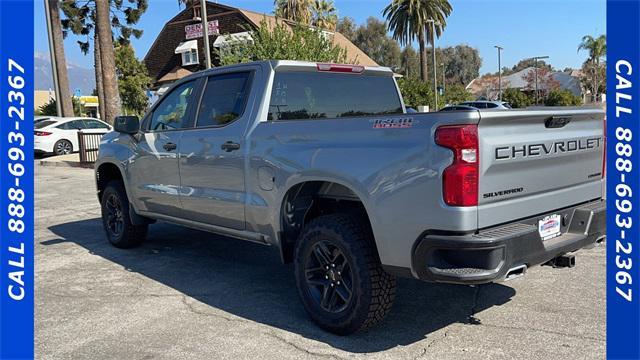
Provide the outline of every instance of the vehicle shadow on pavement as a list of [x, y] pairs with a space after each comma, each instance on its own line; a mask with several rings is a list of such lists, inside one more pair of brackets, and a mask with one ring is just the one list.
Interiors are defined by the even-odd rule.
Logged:
[[137, 249], [123, 250], [112, 247], [104, 237], [100, 218], [55, 225], [48, 229], [60, 238], [41, 241], [42, 245], [54, 246], [62, 242], [72, 242], [85, 248], [90, 252], [172, 288], [209, 306], [242, 318], [286, 330], [349, 352], [366, 353], [382, 351], [401, 345], [408, 345], [432, 336], [432, 332], [455, 323], [474, 325], [480, 322], [474, 315], [488, 308], [506, 303], [516, 294], [513, 288], [499, 284], [491, 284], [475, 287], [428, 283], [400, 278], [394, 307], [383, 322], [369, 331], [345, 337], [335, 336], [316, 327], [306, 314], [299, 300], [291, 265], [283, 266], [275, 248], [250, 243], [163, 223], [151, 225], [147, 242]]

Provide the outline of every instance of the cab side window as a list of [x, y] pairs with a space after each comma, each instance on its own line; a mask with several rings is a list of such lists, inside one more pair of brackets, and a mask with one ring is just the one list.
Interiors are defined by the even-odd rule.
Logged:
[[188, 118], [191, 108], [196, 101], [195, 94], [196, 81], [190, 81], [179, 86], [172, 90], [170, 94], [162, 100], [154, 110], [148, 129], [151, 131], [160, 131], [181, 129], [189, 125]]
[[250, 82], [251, 74], [248, 72], [235, 73], [225, 74], [209, 77], [207, 83], [198, 112], [197, 127], [218, 126], [222, 126], [232, 122], [239, 118], [243, 114], [250, 87]]

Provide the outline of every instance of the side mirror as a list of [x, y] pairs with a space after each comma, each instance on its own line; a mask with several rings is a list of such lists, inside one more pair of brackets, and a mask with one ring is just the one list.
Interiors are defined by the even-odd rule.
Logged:
[[140, 127], [139, 118], [136, 116], [116, 116], [114, 123], [114, 130], [118, 132], [132, 135], [138, 133]]

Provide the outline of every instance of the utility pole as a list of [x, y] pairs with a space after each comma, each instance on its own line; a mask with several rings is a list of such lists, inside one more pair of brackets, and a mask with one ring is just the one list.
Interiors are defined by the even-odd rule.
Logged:
[[209, 39], [208, 24], [208, 18], [207, 13], [206, 0], [201, 0], [201, 12], [203, 32], [204, 43], [204, 47], [206, 63], [206, 68], [209, 69], [211, 68], [211, 59]]
[[535, 105], [538, 105], [538, 70], [538, 61], [541, 59], [547, 59], [550, 57], [548, 56], [537, 56], [530, 59], [534, 60], [535, 83]]
[[57, 116], [62, 116], [61, 101], [60, 96], [59, 81], [57, 69], [55, 49], [54, 47], [53, 32], [50, 15], [49, 3], [48, 0], [44, 0], [45, 14], [47, 26], [49, 47], [52, 70], [54, 89], [56, 96], [56, 104]]
[[498, 68], [499, 82], [498, 86], [499, 90], [498, 97], [499, 101], [502, 101], [502, 90], [501, 71], [501, 53], [503, 49], [501, 46], [497, 45], [493, 46], [498, 50]]
[[441, 24], [432, 19], [426, 21], [432, 24], [432, 51], [433, 69], [434, 91], [435, 100], [435, 104], [434, 108], [436, 112], [438, 109], [438, 101], [437, 78], [437, 66], [436, 62], [435, 41], [435, 34], [436, 26]]

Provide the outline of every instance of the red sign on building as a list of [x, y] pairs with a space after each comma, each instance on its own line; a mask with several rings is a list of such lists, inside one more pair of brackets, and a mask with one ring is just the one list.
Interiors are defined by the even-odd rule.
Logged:
[[[200, 23], [185, 26], [185, 35], [187, 40], [191, 39], [202, 38], [203, 36], [202, 24]], [[208, 22], [208, 31], [209, 35], [219, 35], [219, 27], [218, 20], [213, 20]]]

